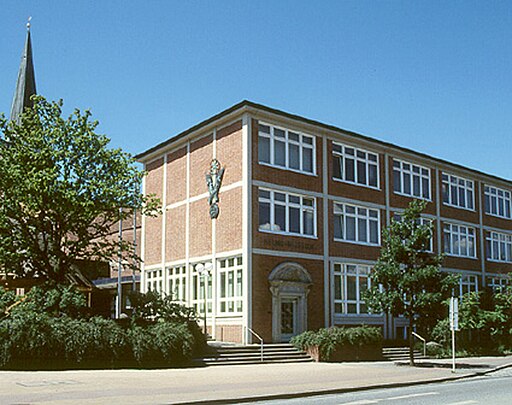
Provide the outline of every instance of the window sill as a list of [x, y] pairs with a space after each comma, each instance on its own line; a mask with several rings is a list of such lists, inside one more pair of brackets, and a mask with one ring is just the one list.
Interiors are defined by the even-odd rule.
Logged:
[[393, 191], [394, 194], [405, 197], [413, 198], [426, 201], [428, 202], [432, 202], [432, 199], [430, 198], [421, 197], [410, 194], [406, 194], [401, 192]]
[[499, 215], [486, 212], [484, 212], [485, 215], [501, 219], [508, 220], [512, 220], [512, 217], [508, 217], [502, 216]]
[[444, 254], [448, 257], [459, 258], [467, 259], [478, 260], [478, 257], [474, 256], [475, 257], [470, 256], [466, 256], [451, 254], [445, 252]]
[[264, 233], [276, 235], [285, 236], [291, 236], [305, 238], [315, 240], [319, 238], [315, 235], [307, 235], [294, 233], [284, 232], [275, 231], [267, 230], [263, 230], [258, 228], [258, 231]]
[[368, 243], [355, 241], [343, 240], [338, 238], [334, 238], [335, 243], [336, 242], [347, 243], [355, 245], [360, 245], [374, 247], [379, 247], [382, 245], [379, 243], [376, 244], [372, 243]]
[[511, 264], [512, 262], [512, 261], [505, 261], [493, 259], [487, 258], [486, 259], [487, 262], [496, 263], [507, 264]]
[[443, 205], [452, 208], [459, 209], [471, 212], [475, 212], [477, 211], [473, 208], [474, 209], [459, 206], [451, 204], [444, 202], [443, 201]]
[[333, 176], [332, 179], [334, 182], [352, 185], [355, 186], [362, 187], [370, 189], [377, 191], [381, 191], [381, 188], [378, 186], [373, 186], [359, 183], [345, 180], [338, 178], [337, 178]]
[[285, 167], [272, 164], [265, 162], [263, 162], [259, 161], [258, 163], [263, 166], [264, 166], [276, 169], [288, 171], [313, 177], [318, 177], [317, 173], [312, 173], [295, 169]]

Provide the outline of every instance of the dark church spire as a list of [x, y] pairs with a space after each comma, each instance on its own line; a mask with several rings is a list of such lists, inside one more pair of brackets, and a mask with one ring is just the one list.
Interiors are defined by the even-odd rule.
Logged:
[[10, 116], [10, 119], [19, 123], [21, 118], [21, 114], [25, 108], [33, 107], [33, 104], [29, 97], [36, 94], [36, 90], [35, 77], [32, 54], [32, 49], [30, 33], [30, 17], [27, 26], [27, 34], [25, 46], [22, 58], [18, 75], [15, 93], [13, 99]]

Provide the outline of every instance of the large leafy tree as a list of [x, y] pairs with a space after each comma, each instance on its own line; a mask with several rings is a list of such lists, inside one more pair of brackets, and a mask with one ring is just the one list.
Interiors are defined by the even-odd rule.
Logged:
[[429, 252], [430, 240], [433, 234], [432, 224], [421, 223], [420, 216], [426, 205], [426, 201], [413, 200], [400, 218], [392, 220], [390, 226], [383, 231], [383, 242], [380, 256], [370, 276], [372, 288], [367, 292], [366, 299], [370, 308], [374, 312], [383, 312], [390, 313], [394, 316], [404, 315], [409, 321], [408, 331], [410, 364], [414, 364], [413, 346], [414, 342], [412, 332], [415, 327], [423, 322], [427, 324], [436, 313], [442, 301], [449, 297], [457, 281], [455, 277], [440, 271], [443, 257]]
[[[62, 102], [49, 102], [39, 96], [34, 96], [34, 108], [26, 109], [19, 124], [0, 116], [0, 271], [12, 273], [24, 277], [40, 277], [59, 282], [67, 282], [69, 274], [77, 269], [77, 263], [86, 260], [108, 261], [117, 255], [120, 247], [117, 239], [107, 237], [121, 217], [125, 219], [136, 210], [144, 209], [150, 212], [156, 208], [157, 202], [153, 197], [147, 198], [141, 194], [139, 185], [143, 175], [130, 155], [118, 149], [109, 148], [109, 138], [94, 132], [98, 123], [91, 120], [91, 112], [75, 110], [67, 119], [63, 117]], [[127, 256], [134, 253], [130, 244], [122, 243], [121, 249]]]

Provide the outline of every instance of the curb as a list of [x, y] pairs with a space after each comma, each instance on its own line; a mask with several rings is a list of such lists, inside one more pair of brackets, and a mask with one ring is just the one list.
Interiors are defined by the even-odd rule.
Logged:
[[512, 367], [512, 363], [508, 363], [488, 370], [475, 372], [467, 374], [440, 378], [430, 380], [426, 380], [406, 382], [389, 383], [358, 387], [299, 392], [292, 393], [274, 394], [263, 395], [259, 396], [223, 399], [177, 402], [176, 404], [206, 405], [223, 404], [235, 404], [285, 399], [305, 398], [310, 397], [324, 395], [341, 394], [345, 393], [367, 391], [376, 389], [391, 388], [398, 388], [402, 387], [424, 385], [434, 383], [439, 383], [483, 376], [506, 368]]

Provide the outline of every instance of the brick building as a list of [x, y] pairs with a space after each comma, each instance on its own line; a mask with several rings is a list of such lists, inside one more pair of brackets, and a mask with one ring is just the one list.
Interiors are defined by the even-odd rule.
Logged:
[[[253, 339], [251, 330], [270, 342], [285, 341], [304, 330], [335, 325], [374, 324], [382, 326], [387, 339], [404, 336], [406, 320], [385, 315], [369, 315], [361, 295], [368, 284], [368, 275], [379, 255], [382, 229], [416, 197], [429, 201], [423, 220], [433, 222], [435, 230], [431, 250], [446, 253], [443, 270], [461, 274], [460, 294], [487, 286], [499, 288], [507, 283], [512, 261], [512, 225], [511, 198], [512, 182], [420, 153], [338, 128], [247, 101], [243, 101], [137, 156], [147, 171], [143, 192], [157, 194], [165, 208], [158, 217], [142, 217], [141, 255], [144, 262], [141, 275], [141, 290], [158, 290], [194, 307], [203, 315], [206, 301], [208, 332], [219, 341], [247, 342]], [[219, 214], [217, 219], [210, 219], [209, 192], [204, 178], [212, 159], [217, 159], [225, 170], [219, 194]]]

